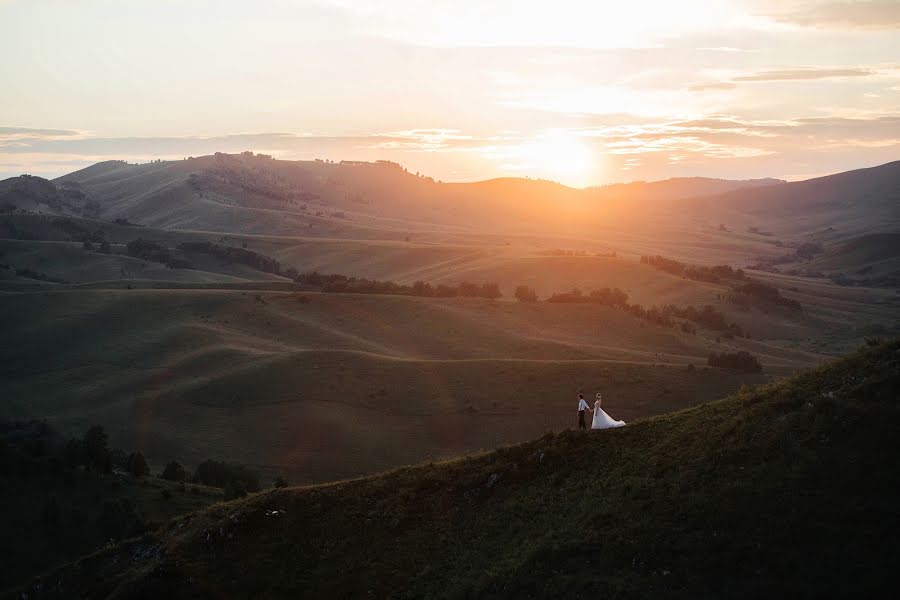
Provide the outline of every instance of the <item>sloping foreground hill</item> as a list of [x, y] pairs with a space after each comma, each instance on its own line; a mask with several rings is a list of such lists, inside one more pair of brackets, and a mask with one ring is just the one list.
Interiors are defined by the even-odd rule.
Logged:
[[120, 597], [224, 598], [263, 597], [729, 597], [882, 597], [896, 583], [900, 438], [897, 433], [900, 380], [900, 340], [866, 349], [817, 370], [678, 413], [603, 432], [549, 434], [532, 442], [450, 462], [412, 467], [372, 477], [319, 486], [274, 491], [208, 509], [171, 522], [164, 530], [103, 551], [50, 574], [22, 590], [29, 598]]

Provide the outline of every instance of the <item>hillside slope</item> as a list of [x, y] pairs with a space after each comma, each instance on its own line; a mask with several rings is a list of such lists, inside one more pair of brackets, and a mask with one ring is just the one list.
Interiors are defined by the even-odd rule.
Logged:
[[[655, 326], [615, 309], [582, 304], [527, 304], [466, 298], [438, 299], [377, 295], [262, 292], [258, 290], [83, 290], [0, 294], [0, 396], [5, 399], [0, 415], [16, 418], [45, 418], [65, 432], [82, 431], [92, 424], [103, 424], [115, 445], [141, 449], [149, 458], [192, 465], [212, 456], [248, 464], [270, 478], [280, 474], [295, 482], [320, 482], [381, 471], [401, 465], [522, 441], [572, 424], [570, 401], [577, 389], [603, 389], [615, 397], [619, 418], [630, 420], [679, 409], [719, 397], [770, 375], [791, 373], [825, 358], [747, 339], [721, 340]], [[711, 351], [748, 349], [765, 364], [766, 375], [703, 368]]]
[[100, 199], [104, 218], [122, 218], [153, 227], [266, 234], [401, 239], [410, 231], [531, 231], [546, 234], [548, 230], [571, 233], [573, 229], [584, 230], [585, 219], [594, 224], [611, 200], [625, 201], [675, 199], [771, 185], [778, 180], [733, 181], [704, 178], [685, 178], [648, 183], [642, 182], [579, 190], [549, 181], [509, 178], [467, 183], [444, 183], [410, 173], [395, 163], [287, 161], [247, 152], [239, 155], [218, 154], [183, 160], [143, 164], [103, 163], [58, 178], [56, 184], [77, 187]]
[[900, 160], [878, 166], [844, 172], [808, 180], [751, 189], [740, 189], [683, 203], [684, 209], [707, 214], [732, 225], [738, 223], [768, 229], [778, 235], [810, 234], [832, 226], [844, 240], [859, 234], [896, 231], [900, 222]]
[[892, 341], [798, 376], [678, 413], [637, 422], [622, 429], [602, 432], [549, 434], [532, 442], [446, 463], [422, 465], [367, 478], [314, 487], [280, 490], [217, 506], [170, 523], [164, 530], [101, 552], [51, 574], [21, 590], [30, 598], [111, 597], [241, 598], [246, 597], [647, 597], [882, 597], [896, 586], [899, 472], [896, 468], [900, 442], [896, 434], [900, 385], [900, 341]]

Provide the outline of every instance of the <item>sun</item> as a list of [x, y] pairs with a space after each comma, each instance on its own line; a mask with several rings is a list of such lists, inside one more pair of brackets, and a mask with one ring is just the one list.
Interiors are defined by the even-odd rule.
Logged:
[[540, 173], [545, 177], [559, 180], [565, 183], [574, 184], [584, 184], [593, 169], [594, 163], [591, 149], [584, 140], [568, 132], [552, 131], [522, 145], [522, 157], [536, 173]]

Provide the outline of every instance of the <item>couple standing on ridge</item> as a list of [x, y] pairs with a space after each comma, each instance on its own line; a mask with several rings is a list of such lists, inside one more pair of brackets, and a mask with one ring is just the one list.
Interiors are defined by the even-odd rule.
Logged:
[[578, 423], [579, 429], [586, 429], [585, 416], [585, 410], [593, 412], [593, 416], [591, 429], [603, 429], [621, 427], [625, 425], [624, 421], [616, 420], [612, 419], [601, 407], [602, 399], [601, 393], [597, 392], [593, 410], [591, 409], [585, 401], [582, 393], [578, 393], [578, 412], [579, 418]]

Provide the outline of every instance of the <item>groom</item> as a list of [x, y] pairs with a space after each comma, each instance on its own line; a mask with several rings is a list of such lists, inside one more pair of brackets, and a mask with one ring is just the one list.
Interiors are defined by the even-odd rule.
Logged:
[[578, 412], [579, 418], [578, 423], [579, 429], [586, 429], [585, 416], [585, 411], [590, 409], [588, 405], [585, 401], [582, 392], [577, 395], [579, 400], [578, 405]]

